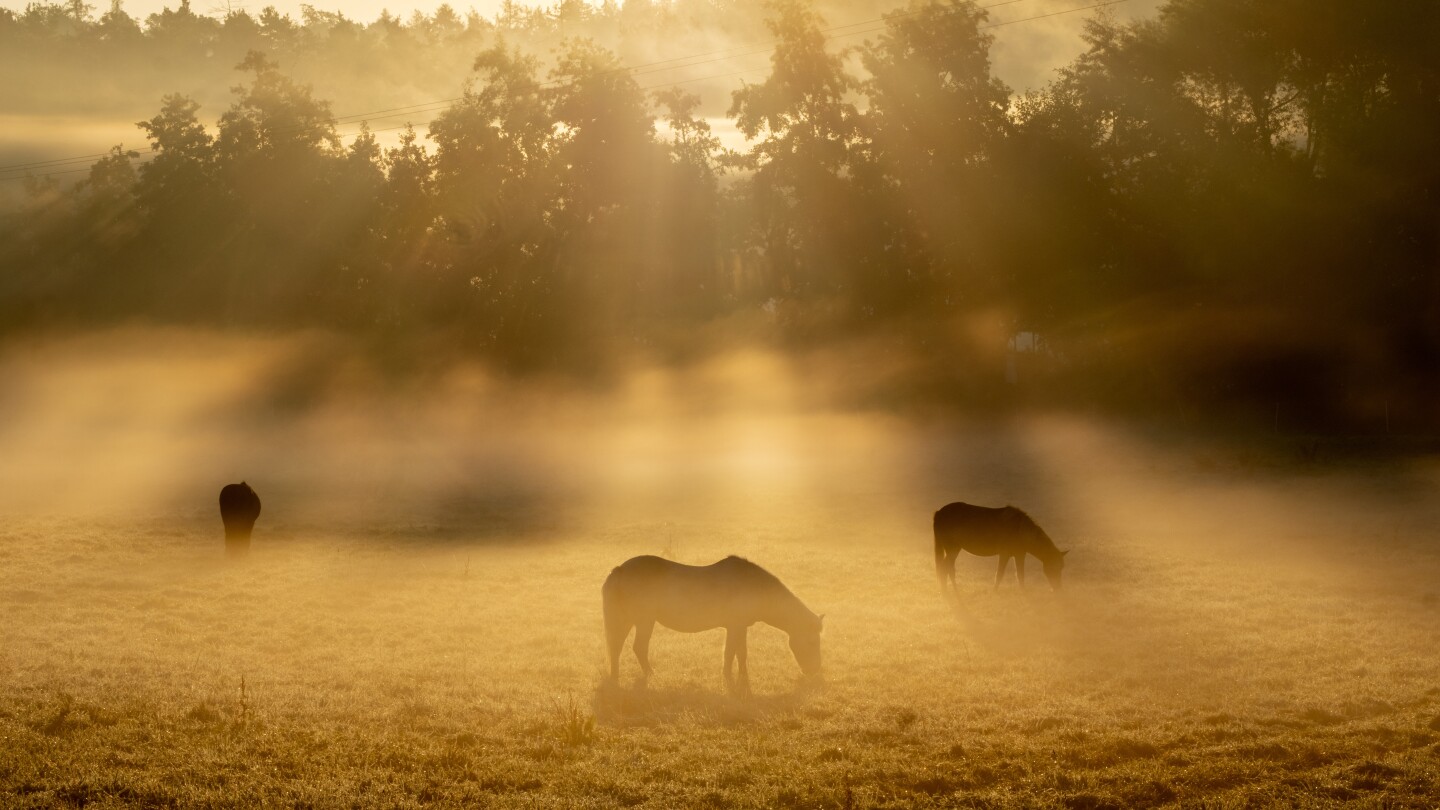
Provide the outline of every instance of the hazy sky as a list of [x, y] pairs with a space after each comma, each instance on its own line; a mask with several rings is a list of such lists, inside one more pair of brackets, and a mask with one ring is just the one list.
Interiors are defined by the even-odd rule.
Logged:
[[[344, 2], [328, 2], [316, 0], [307, 4], [326, 11], [339, 11], [352, 19], [368, 22], [378, 17], [382, 9], [406, 18], [415, 10], [431, 11], [441, 4], [441, 0], [350, 0]], [[191, 0], [191, 8], [197, 13], [223, 13], [227, 8], [242, 9], [255, 13], [269, 5], [298, 18], [302, 0], [195, 0]], [[167, 7], [177, 8], [181, 0], [125, 0], [123, 7], [130, 15], [142, 19]], [[460, 0], [449, 4], [463, 14], [472, 7], [483, 15], [492, 17], [501, 0], [479, 0], [473, 3]], [[32, 0], [0, 0], [0, 7], [21, 10]], [[110, 0], [86, 0], [96, 8], [96, 14], [102, 13], [110, 7]]]
[[[996, 43], [992, 55], [996, 74], [1017, 90], [1038, 87], [1050, 79], [1055, 68], [1068, 63], [1084, 48], [1079, 35], [1085, 19], [1098, 12], [1081, 10], [1105, 0], [1034, 0], [1013, 4], [981, 0], [980, 6], [997, 6], [989, 17]], [[361, 23], [371, 22], [386, 10], [404, 19], [418, 10], [430, 13], [444, 0], [348, 0], [341, 2], [314, 1], [308, 4], [327, 11], [337, 11]], [[302, 0], [191, 0], [192, 10], [202, 14], [223, 15], [227, 8], [257, 12], [270, 5], [298, 19]], [[1124, 19], [1151, 15], [1164, 0], [1121, 0], [1103, 11]], [[124, 0], [123, 7], [131, 15], [141, 20], [167, 7], [178, 7], [180, 0]], [[453, 0], [449, 4], [463, 15], [472, 9], [487, 17], [493, 17], [502, 0]], [[826, 25], [843, 25], [860, 15], [846, 15], [832, 10], [827, 13]], [[30, 0], [0, 0], [0, 7], [22, 10]], [[109, 7], [111, 0], [86, 0], [95, 7], [97, 16]], [[525, 4], [547, 7], [555, 4], [555, 0], [534, 0]], [[897, 7], [906, 0], [894, 0]], [[1071, 10], [1080, 10], [1076, 13], [1057, 13]], [[853, 44], [850, 39], [840, 44]]]
[[[409, 17], [416, 9], [429, 13], [442, 4], [441, 0], [365, 0], [327, 3], [319, 0], [308, 4], [324, 10], [337, 10], [353, 19], [366, 22], [374, 20], [385, 10], [403, 18]], [[300, 12], [301, 1], [293, 0], [243, 2], [236, 0], [235, 5], [242, 6], [252, 12], [256, 12], [268, 5], [274, 5], [277, 9], [298, 17]], [[449, 4], [463, 15], [472, 8], [484, 16], [492, 17], [501, 5], [500, 0], [479, 0], [475, 2], [457, 0]], [[132, 14], [138, 13], [140, 9], [153, 7], [157, 9], [166, 5], [162, 0], [138, 0], [126, 4], [127, 9], [133, 7]], [[211, 6], [222, 7], [224, 0], [192, 0], [192, 5], [197, 11]], [[552, 5], [547, 1], [525, 5]]]
[[[432, 13], [444, 0], [346, 0], [340, 3], [315, 0], [307, 4], [326, 11], [339, 11], [349, 18], [362, 22], [374, 21], [384, 10], [405, 19], [417, 10]], [[197, 13], [223, 15], [227, 9], [245, 10], [255, 13], [270, 5], [298, 19], [303, 0], [191, 0], [192, 9]], [[1093, 5], [1103, 0], [1033, 0], [1033, 2], [998, 10], [992, 14], [992, 23], [1066, 9]], [[1077, 31], [1086, 13], [1064, 15], [1036, 23], [998, 29], [995, 33], [999, 39], [1028, 38], [1039, 29]], [[167, 7], [178, 7], [180, 0], [124, 0], [123, 7], [129, 14], [141, 20]], [[450, 5], [462, 14], [472, 9], [487, 17], [493, 17], [501, 4], [501, 0], [451, 0]], [[1149, 14], [1162, 0], [1129, 0], [1115, 5], [1115, 13], [1122, 17]], [[34, 0], [0, 0], [0, 6], [18, 11]], [[95, 9], [97, 15], [109, 8], [110, 0], [87, 0]], [[525, 5], [554, 6], [554, 0], [536, 0]], [[842, 15], [831, 12], [828, 23], [843, 24]], [[899, 6], [904, 0], [895, 0]], [[991, 3], [981, 2], [982, 7]]]
[[[1017, 92], [1042, 86], [1054, 76], [1054, 70], [1072, 61], [1084, 49], [1080, 33], [1085, 20], [1098, 12], [1085, 9], [1104, 0], [1027, 0], [991, 10], [990, 22], [995, 40], [992, 52], [994, 72]], [[81, 113], [45, 116], [0, 114], [0, 164], [100, 152], [112, 144], [144, 145], [133, 122], [152, 113], [151, 106], [138, 106], [133, 111], [101, 117]], [[440, 0], [356, 0], [349, 2], [314, 1], [313, 5], [324, 10], [337, 10], [360, 22], [374, 21], [384, 9], [404, 18], [419, 9], [428, 13], [440, 5]], [[1165, 0], [1127, 0], [1103, 10], [1122, 19], [1151, 15]], [[242, 8], [257, 13], [268, 4], [299, 18], [300, 0], [229, 0], [232, 8]], [[124, 9], [141, 20], [166, 7], [178, 7], [178, 0], [125, 0]], [[730, 121], [718, 118], [710, 120], [717, 134], [732, 148], [741, 148], [743, 140]], [[450, 4], [463, 14], [471, 8], [492, 18], [501, 0], [456, 1]], [[839, 26], [872, 16], [873, 12], [844, 13], [833, 9], [827, 15], [826, 25]], [[226, 0], [190, 0], [196, 13], [223, 14]], [[30, 0], [0, 0], [0, 7], [21, 10]], [[109, 7], [109, 0], [87, 0], [100, 13]], [[836, 48], [859, 43], [858, 37], [835, 40]], [[998, 0], [981, 0], [980, 6], [995, 6]], [[381, 138], [399, 137], [399, 132], [386, 132]], [[553, 5], [554, 0], [542, 0], [535, 5]], [[355, 110], [339, 108], [338, 113], [347, 114]], [[0, 198], [9, 189], [0, 184]], [[898, 6], [907, 0], [893, 0]], [[1058, 13], [1077, 9], [1079, 13]], [[759, 80], [759, 74], [745, 78]]]

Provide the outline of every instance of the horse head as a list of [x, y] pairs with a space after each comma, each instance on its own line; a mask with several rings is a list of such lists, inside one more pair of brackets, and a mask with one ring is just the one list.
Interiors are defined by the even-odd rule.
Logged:
[[823, 615], [815, 617], [813, 624], [791, 631], [789, 639], [789, 645], [803, 673], [811, 677], [820, 675], [821, 669], [820, 639], [823, 622]]
[[1059, 591], [1061, 588], [1061, 576], [1064, 566], [1064, 557], [1070, 552], [1068, 550], [1058, 553], [1051, 557], [1042, 561], [1044, 573], [1050, 583], [1053, 590]]

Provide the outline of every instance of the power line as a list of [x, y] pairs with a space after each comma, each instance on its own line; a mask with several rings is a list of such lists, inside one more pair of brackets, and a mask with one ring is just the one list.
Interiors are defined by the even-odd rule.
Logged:
[[[707, 53], [687, 55], [631, 66], [622, 66], [595, 73], [600, 76], [624, 73], [636, 76], [685, 68], [768, 52], [780, 41], [774, 39], [762, 46], [733, 53], [736, 49], [750, 46], [737, 46]], [[23, 175], [0, 177], [0, 181], [53, 176], [87, 171], [94, 165], [93, 158], [108, 156], [110, 151], [81, 156], [0, 166], [0, 172], [26, 171]], [[380, 120], [410, 113], [442, 112], [468, 96], [462, 96], [379, 110], [332, 117], [328, 123], [334, 127], [366, 123], [375, 116], [381, 116]], [[822, 42], [886, 30], [893, 19], [924, 13], [928, 8], [912, 11], [893, 12], [884, 16], [822, 29]], [[976, 30], [986, 30], [1121, 4], [1130, 0], [1107, 0], [1099, 3], [980, 26]], [[758, 67], [753, 69], [697, 77], [639, 88], [646, 91], [757, 72], [766, 68]], [[89, 166], [76, 169], [30, 173], [33, 169], [73, 164], [91, 161]], [[1004, 0], [985, 6], [973, 6], [974, 10], [981, 11], [1014, 4], [1025, 0]], [[536, 89], [563, 84], [567, 79], [552, 79], [536, 83]], [[374, 132], [390, 131], [412, 125], [407, 124], [370, 130]], [[942, 13], [954, 13], [972, 8], [968, 6], [955, 6]], [[293, 127], [276, 130], [280, 133], [299, 131], [305, 127]], [[836, 33], [844, 29], [859, 26], [873, 26], [855, 31]], [[660, 66], [687, 59], [700, 59], [667, 67]], [[143, 164], [149, 160], [137, 159], [134, 164]], [[430, 118], [421, 125], [432, 123], [436, 119]], [[711, 58], [714, 54], [729, 54]]]
[[17, 169], [36, 167], [52, 164], [62, 164], [90, 160], [94, 158], [104, 157], [110, 154], [110, 152], [106, 152], [83, 155], [66, 158], [59, 158], [20, 164], [14, 164], [10, 166], [0, 166], [0, 171], [7, 171]]
[[[0, 178], [0, 181], [34, 179], [86, 172], [91, 171], [96, 162], [82, 168], [44, 172], [45, 173], [21, 175]], [[158, 155], [150, 154], [143, 154], [138, 157], [130, 159], [129, 165], [134, 166], [142, 165], [154, 159]]]

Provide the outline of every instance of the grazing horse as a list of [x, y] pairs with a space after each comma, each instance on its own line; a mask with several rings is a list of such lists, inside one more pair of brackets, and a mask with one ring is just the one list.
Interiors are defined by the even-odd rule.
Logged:
[[245, 556], [249, 549], [250, 539], [254, 524], [262, 510], [259, 497], [248, 484], [243, 481], [238, 484], [229, 484], [222, 488], [219, 498], [220, 511], [225, 528], [227, 555], [231, 557]]
[[962, 549], [976, 556], [999, 556], [995, 585], [999, 586], [1011, 557], [1015, 560], [1017, 580], [1023, 587], [1025, 555], [1029, 553], [1042, 561], [1044, 573], [1054, 590], [1060, 590], [1064, 558], [1068, 551], [1060, 552], [1045, 532], [1024, 512], [1012, 506], [990, 508], [956, 502], [945, 506], [934, 514], [935, 561], [941, 589], [945, 593], [947, 578], [953, 590], [955, 586], [955, 561]]
[[[603, 608], [612, 680], [618, 682], [620, 655], [631, 628], [636, 628], [633, 650], [647, 679], [652, 671], [648, 658], [649, 642], [656, 622], [680, 632], [696, 632], [725, 627], [724, 677], [728, 688], [742, 692], [748, 691], [746, 636], [748, 627], [760, 620], [789, 634], [789, 645], [804, 675], [817, 676], [821, 670], [820, 637], [823, 617], [813, 613], [771, 573], [741, 557], [730, 556], [708, 566], [691, 566], [648, 555], [635, 557], [612, 570], [602, 588]], [[732, 662], [739, 660], [739, 681], [732, 679]]]

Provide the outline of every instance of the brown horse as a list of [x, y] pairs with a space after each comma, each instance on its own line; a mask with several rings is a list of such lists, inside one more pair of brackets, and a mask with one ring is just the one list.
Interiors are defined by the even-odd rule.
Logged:
[[995, 585], [999, 586], [1010, 558], [1015, 560], [1017, 579], [1020, 585], [1024, 585], [1025, 557], [1027, 553], [1041, 560], [1044, 572], [1053, 589], [1059, 590], [1066, 552], [1059, 551], [1045, 532], [1024, 512], [1012, 506], [990, 508], [956, 502], [945, 506], [934, 514], [935, 561], [941, 589], [945, 593], [947, 579], [954, 590], [956, 557], [962, 550], [978, 556], [999, 556]]
[[222, 488], [219, 498], [220, 511], [225, 528], [227, 555], [233, 557], [243, 556], [248, 552], [252, 530], [261, 510], [261, 505], [259, 497], [248, 484], [243, 481], [238, 484], [229, 484]]
[[[789, 645], [804, 675], [817, 676], [821, 670], [820, 637], [823, 617], [813, 613], [771, 573], [741, 557], [730, 556], [708, 566], [689, 566], [654, 556], [638, 556], [613, 569], [602, 587], [604, 617], [612, 680], [618, 682], [620, 654], [632, 627], [636, 629], [633, 649], [646, 679], [652, 671], [648, 658], [649, 641], [656, 622], [679, 632], [696, 632], [723, 627], [727, 631], [724, 659], [725, 682], [731, 690], [748, 691], [746, 636], [749, 625], [763, 621], [789, 634]], [[739, 680], [732, 679], [732, 662], [739, 660]]]

